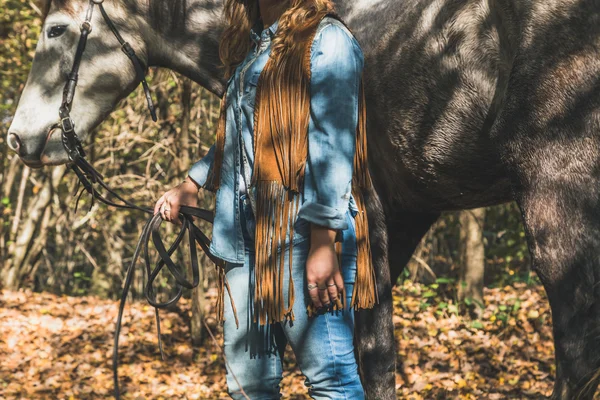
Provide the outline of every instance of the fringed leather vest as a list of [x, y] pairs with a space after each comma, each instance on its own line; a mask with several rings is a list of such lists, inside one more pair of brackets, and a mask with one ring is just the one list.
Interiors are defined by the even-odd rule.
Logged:
[[[310, 64], [312, 43], [319, 23], [309, 30], [298, 51], [290, 51], [277, 61], [270, 56], [257, 82], [254, 116], [254, 165], [251, 186], [256, 194], [255, 271], [254, 314], [259, 320], [261, 325], [293, 319], [294, 288], [290, 273], [288, 300], [284, 305], [283, 287], [284, 255], [277, 250], [285, 244], [286, 236], [292, 242], [294, 231], [293, 226], [299, 209], [308, 149], [308, 132], [310, 108]], [[370, 249], [368, 223], [362, 192], [371, 185], [367, 164], [366, 109], [362, 75], [360, 85], [352, 191], [359, 213], [355, 216], [357, 247], [357, 272], [350, 307], [356, 309], [372, 308], [378, 300]], [[217, 130], [215, 159], [205, 186], [214, 192], [218, 189], [225, 139], [225, 94], [222, 98], [220, 114]], [[224, 287], [228, 286], [222, 270], [220, 272], [218, 315], [222, 320]], [[342, 244], [338, 241], [335, 245], [339, 260]], [[336, 13], [328, 13], [321, 16], [329, 15], [343, 22]], [[292, 268], [292, 258], [290, 254], [288, 269]], [[315, 312], [309, 305], [309, 313]]]

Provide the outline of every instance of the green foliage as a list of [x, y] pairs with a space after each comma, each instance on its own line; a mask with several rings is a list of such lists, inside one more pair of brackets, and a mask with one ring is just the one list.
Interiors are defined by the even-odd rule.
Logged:
[[522, 225], [520, 211], [515, 203], [509, 203], [501, 206], [488, 208], [486, 216], [484, 235], [488, 243], [486, 250], [486, 256], [492, 258], [496, 257], [505, 259], [507, 263], [515, 262], [522, 262], [526, 261], [528, 254], [527, 246], [525, 240], [525, 233]]
[[[521, 219], [520, 211], [516, 203], [509, 203], [486, 208], [483, 237], [483, 242], [485, 250], [485, 287], [500, 287], [520, 282], [531, 284], [540, 284], [535, 275], [531, 273], [529, 254]], [[449, 212], [443, 214], [424, 237], [408, 267], [399, 277], [399, 283], [406, 279], [410, 279], [426, 283], [430, 283], [432, 279], [453, 279], [458, 282], [460, 262], [458, 251], [460, 243], [460, 224], [457, 212]], [[427, 265], [431, 272], [427, 272], [423, 265]]]
[[0, 0], [0, 124], [5, 123], [16, 107], [16, 101], [26, 79], [32, 61], [36, 43], [41, 30], [41, 17], [28, 3], [20, 0]]

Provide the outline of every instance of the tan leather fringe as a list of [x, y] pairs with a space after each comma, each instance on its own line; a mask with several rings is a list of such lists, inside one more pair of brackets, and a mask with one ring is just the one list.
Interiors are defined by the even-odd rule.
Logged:
[[221, 170], [224, 152], [226, 120], [226, 104], [227, 100], [226, 97], [227, 93], [225, 92], [221, 98], [219, 119], [217, 124], [216, 135], [215, 150], [213, 164], [209, 171], [204, 187], [206, 189], [213, 192], [217, 191], [220, 185], [220, 180]]
[[359, 213], [355, 216], [356, 230], [357, 258], [357, 272], [350, 307], [357, 309], [372, 308], [378, 301], [378, 297], [375, 274], [372, 261], [369, 235], [368, 220], [363, 197], [363, 190], [369, 189], [372, 183], [368, 169], [367, 158], [366, 105], [363, 80], [361, 75], [359, 94], [359, 111], [356, 135], [356, 144], [352, 190]]
[[[293, 319], [294, 287], [291, 277], [293, 254], [290, 244], [288, 267], [289, 273], [288, 301], [285, 305], [283, 293], [285, 260], [284, 247], [287, 235], [292, 244], [294, 231], [293, 227], [299, 208], [299, 201], [303, 186], [304, 171], [308, 152], [308, 129], [310, 114], [310, 69], [311, 49], [317, 25], [308, 32], [306, 40], [297, 41], [302, 44], [283, 49], [278, 57], [270, 57], [260, 75], [257, 85], [254, 114], [254, 167], [251, 187], [255, 187], [257, 209], [255, 239], [255, 268], [254, 321], [259, 321], [261, 325]], [[372, 186], [367, 164], [366, 107], [362, 76], [360, 77], [359, 112], [356, 136], [356, 148], [352, 189], [359, 211], [355, 218], [357, 242], [357, 273], [350, 305], [353, 309], [372, 308], [378, 301], [374, 270], [371, 258], [367, 217], [362, 192]], [[219, 184], [225, 137], [225, 96], [223, 96], [217, 135], [215, 161], [209, 174], [211, 187], [216, 190]], [[346, 308], [346, 296], [342, 293], [342, 304], [335, 304], [333, 309]], [[341, 243], [336, 243], [336, 252], [341, 258]], [[220, 293], [224, 296], [225, 279], [220, 288]], [[315, 311], [309, 304], [307, 310], [311, 316]], [[335, 13], [327, 13], [343, 22]]]
[[235, 321], [237, 329], [239, 326], [239, 321], [235, 304], [231, 293], [231, 289], [226, 277], [225, 272], [224, 263], [221, 263], [216, 266], [218, 275], [217, 282], [217, 298], [216, 305], [217, 321], [222, 322], [225, 320], [224, 315], [224, 295], [226, 289], [230, 300]]
[[[286, 49], [288, 53], [278, 59], [270, 56], [258, 79], [254, 113], [254, 147], [255, 161], [251, 186], [256, 187], [257, 205], [255, 240], [255, 318], [262, 324], [293, 320], [294, 287], [291, 274], [293, 255], [290, 244], [288, 290], [288, 303], [284, 306], [283, 287], [285, 257], [284, 246], [287, 235], [293, 242], [293, 227], [299, 207], [299, 194], [302, 190], [304, 171], [308, 150], [308, 129], [310, 105], [310, 44], [307, 49], [303, 46]], [[304, 43], [311, 44], [317, 30], [313, 30], [312, 35]], [[279, 248], [282, 252], [277, 256]]]
[[350, 307], [356, 309], [372, 308], [378, 301], [377, 289], [374, 269], [372, 263], [367, 215], [364, 203], [361, 189], [356, 185], [353, 189], [353, 193], [359, 212], [355, 217], [356, 227], [357, 263], [357, 271]]
[[[212, 167], [209, 171], [206, 181], [203, 187], [209, 191], [216, 192], [220, 185], [220, 181], [222, 162], [224, 154], [226, 119], [226, 90], [220, 101], [220, 112], [216, 132], [215, 153]], [[217, 312], [217, 320], [220, 322], [224, 321], [224, 301], [225, 289], [227, 290], [231, 303], [237, 328], [239, 326], [239, 322], [236, 309], [228, 282], [225, 275], [225, 263], [221, 262], [216, 265], [218, 277], [217, 282], [217, 302], [216, 306]], [[216, 195], [213, 200], [216, 204]]]
[[[282, 182], [286, 189], [299, 194], [302, 187], [302, 177], [308, 149], [308, 127], [310, 103], [310, 94], [307, 90], [310, 82], [310, 60], [292, 53], [279, 62], [270, 57], [260, 75], [257, 86], [254, 114], [254, 147], [255, 159], [252, 184], [262, 181], [277, 181]], [[308, 63], [308, 71], [305, 64]]]
[[253, 321], [258, 321], [262, 325], [287, 320], [295, 320], [292, 308], [294, 300], [294, 286], [291, 277], [292, 256], [291, 251], [288, 261], [290, 274], [287, 307], [285, 303], [283, 293], [284, 283], [285, 253], [285, 242], [288, 234], [293, 241], [293, 227], [292, 209], [297, 210], [299, 202], [299, 195], [291, 195], [282, 184], [276, 181], [259, 181], [256, 187], [257, 199], [257, 214], [261, 217], [256, 219], [255, 244], [255, 285]]
[[225, 279], [224, 269], [217, 267], [217, 288], [216, 311], [216, 315], [217, 321], [221, 322], [224, 321], [224, 297]]

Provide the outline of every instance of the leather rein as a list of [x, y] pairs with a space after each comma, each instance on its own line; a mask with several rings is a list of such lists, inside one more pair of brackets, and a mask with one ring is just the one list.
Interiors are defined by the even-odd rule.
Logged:
[[[219, 266], [223, 263], [209, 252], [210, 239], [194, 224], [194, 217], [213, 224], [213, 212], [199, 208], [182, 206], [180, 212], [181, 228], [175, 240], [167, 249], [161, 238], [159, 227], [163, 221], [159, 213], [154, 216], [151, 208], [137, 206], [123, 198], [106, 184], [102, 175], [86, 160], [81, 141], [75, 131], [75, 125], [70, 115], [78, 79], [79, 69], [89, 34], [92, 30], [91, 22], [94, 6], [98, 7], [106, 23], [120, 44], [123, 51], [131, 61], [134, 67], [138, 81], [142, 84], [152, 120], [156, 122], [156, 112], [145, 76], [146, 67], [138, 57], [132, 47], [122, 37], [104, 9], [102, 0], [89, 0], [86, 16], [81, 26], [81, 32], [72, 68], [64, 88], [62, 101], [59, 111], [60, 121], [50, 129], [60, 128], [62, 132], [62, 142], [71, 162], [70, 168], [75, 172], [83, 188], [76, 201], [75, 211], [84, 191], [92, 195], [92, 207], [95, 199], [106, 205], [122, 209], [138, 210], [151, 215], [147, 220], [137, 243], [131, 263], [128, 268], [121, 297], [114, 338], [113, 363], [114, 395], [116, 399], [120, 398], [118, 375], [118, 348], [125, 303], [133, 280], [136, 263], [142, 252], [147, 280], [145, 288], [145, 298], [155, 309], [155, 313], [159, 348], [163, 360], [165, 360], [160, 331], [159, 309], [174, 305], [181, 297], [184, 289], [192, 289], [198, 286], [200, 278], [196, 243], [200, 246], [209, 259]], [[156, 297], [153, 286], [154, 281], [165, 266], [175, 280], [176, 294], [166, 302], [159, 302]], [[190, 246], [190, 262], [192, 270], [192, 281], [188, 281], [184, 268], [177, 265], [171, 257], [187, 234]], [[151, 239], [159, 255], [159, 260], [152, 269], [149, 254], [149, 244]], [[112, 200], [95, 189], [95, 185], [99, 185], [105, 193], [117, 200]]]

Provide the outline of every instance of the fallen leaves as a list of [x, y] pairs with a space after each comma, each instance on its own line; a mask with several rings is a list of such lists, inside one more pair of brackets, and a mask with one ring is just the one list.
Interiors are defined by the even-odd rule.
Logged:
[[394, 298], [396, 337], [398, 356], [397, 390], [399, 398], [414, 399], [507, 399], [543, 398], [551, 393], [555, 371], [552, 335], [549, 306], [542, 288], [518, 283], [498, 289], [485, 289], [485, 306], [480, 320], [472, 320], [458, 314], [458, 309], [452, 300], [442, 299], [423, 304], [422, 292], [427, 293], [427, 289], [408, 281], [396, 289]]
[[[398, 399], [503, 399], [538, 398], [551, 393], [555, 371], [549, 307], [541, 286], [518, 285], [485, 290], [485, 307], [480, 320], [471, 320], [458, 314], [454, 301], [433, 296], [422, 297], [430, 288], [408, 282], [394, 290], [394, 297], [398, 371], [396, 382]], [[113, 332], [118, 306], [116, 302], [90, 297], [67, 297], [41, 293], [3, 291], [0, 300], [0, 398], [94, 399], [111, 397], [113, 388], [112, 365]], [[119, 376], [124, 399], [211, 399], [226, 398], [224, 363], [220, 349], [208, 339], [202, 347], [192, 348], [187, 323], [182, 317], [190, 312], [190, 303], [181, 299], [178, 313], [161, 311], [164, 344], [167, 360], [161, 361], [155, 331], [153, 309], [143, 302], [127, 305], [121, 339]], [[284, 358], [283, 398], [306, 398], [303, 378], [289, 349]], [[212, 322], [211, 328], [222, 344], [221, 329]]]

